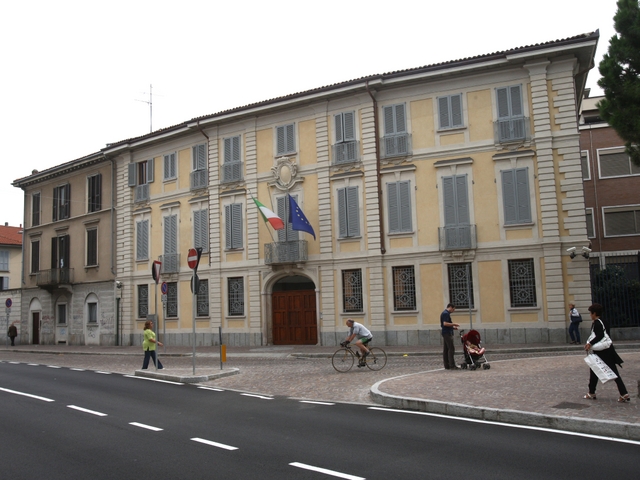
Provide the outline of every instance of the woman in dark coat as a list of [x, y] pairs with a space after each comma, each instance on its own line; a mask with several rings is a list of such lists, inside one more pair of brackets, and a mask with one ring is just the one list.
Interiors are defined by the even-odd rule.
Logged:
[[[618, 388], [620, 395], [618, 402], [623, 403], [630, 402], [630, 397], [624, 384], [620, 376], [616, 365], [621, 365], [623, 361], [616, 352], [612, 344], [610, 347], [600, 351], [592, 350], [592, 352], [600, 357], [606, 365], [610, 367], [617, 376], [615, 382]], [[595, 336], [589, 339], [584, 348], [588, 352], [596, 344], [603, 339], [605, 330], [610, 337], [610, 325], [608, 321], [600, 318], [603, 311], [602, 305], [595, 303], [588, 308], [592, 321], [591, 331]], [[596, 400], [596, 388], [599, 377], [590, 369], [589, 392], [582, 398]]]

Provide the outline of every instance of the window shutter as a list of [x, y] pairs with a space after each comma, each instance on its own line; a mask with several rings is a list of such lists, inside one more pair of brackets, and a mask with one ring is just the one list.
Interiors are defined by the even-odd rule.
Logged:
[[51, 269], [57, 269], [58, 267], [58, 237], [52, 237], [51, 240]]
[[501, 172], [502, 176], [503, 201], [504, 207], [504, 220], [505, 224], [512, 224], [517, 223], [516, 193], [516, 184], [514, 176], [514, 170], [506, 170]]
[[440, 128], [444, 129], [452, 127], [449, 115], [449, 97], [439, 97], [438, 100], [439, 115], [440, 123]]
[[348, 187], [346, 190], [348, 229], [347, 235], [351, 237], [360, 236], [359, 223], [359, 214], [358, 191], [358, 187]]
[[278, 127], [277, 127], [276, 131], [277, 137], [277, 154], [280, 155], [284, 153], [285, 153], [285, 128], [282, 126]]
[[240, 162], [241, 160], [241, 138], [240, 136], [236, 136], [231, 139], [232, 140], [231, 145], [232, 143], [232, 161], [235, 162]]
[[231, 138], [225, 138], [224, 141], [224, 163], [230, 163], [232, 158], [232, 145]]
[[518, 117], [523, 115], [523, 110], [522, 99], [521, 86], [519, 85], [509, 87], [510, 92], [511, 116]]
[[399, 182], [398, 186], [399, 200], [398, 198], [399, 205], [400, 231], [408, 232], [412, 230], [411, 208], [410, 181]]
[[343, 115], [342, 113], [334, 116], [335, 130], [336, 140], [335, 138], [336, 143], [340, 143], [344, 141], [343, 124]]
[[137, 234], [136, 256], [136, 260], [144, 260], [148, 259], [148, 229], [149, 221], [147, 220], [136, 222]]
[[463, 126], [462, 113], [462, 94], [459, 94], [450, 96], [451, 108], [451, 127], [458, 127]]
[[286, 151], [287, 153], [294, 152], [296, 151], [295, 145], [294, 126], [295, 125], [291, 124], [286, 126], [286, 138], [287, 136]]
[[394, 106], [387, 106], [383, 108], [384, 122], [384, 134], [389, 135], [395, 133], [394, 116]]
[[456, 202], [454, 188], [454, 176], [443, 177], [443, 193], [444, 215], [445, 226], [452, 226], [457, 225], [456, 206]]
[[193, 212], [194, 224], [194, 247], [201, 247], [204, 251], [208, 251], [207, 218], [208, 211], [206, 210], [197, 210]]
[[135, 187], [137, 183], [137, 177], [136, 179], [137, 173], [137, 167], [136, 163], [129, 163], [128, 166], [128, 186], [131, 187]]
[[531, 214], [528, 179], [528, 168], [520, 168], [515, 171], [516, 188], [518, 212], [517, 218], [519, 223], [529, 223], [532, 221]]
[[339, 229], [339, 238], [344, 238], [348, 236], [347, 211], [347, 201], [346, 188], [341, 188], [337, 190], [338, 196], [338, 207]]
[[405, 104], [399, 104], [395, 106], [395, 115], [396, 129], [396, 133], [406, 133]]
[[[298, 232], [292, 229], [291, 223], [289, 220], [289, 204], [287, 196], [277, 198], [277, 215], [284, 221], [285, 227], [284, 229], [277, 230], [278, 234], [278, 241], [281, 242], [299, 240]], [[293, 199], [297, 202], [297, 195], [292, 195]]]
[[343, 114], [344, 122], [344, 141], [352, 141], [356, 139], [355, 130], [355, 112], [346, 112]]
[[95, 195], [95, 201], [94, 205], [95, 207], [95, 211], [98, 211], [102, 209], [101, 203], [102, 181], [102, 174], [98, 174], [97, 177], [97, 183]]
[[2, 289], [4, 290], [8, 290], [9, 288], [9, 277], [7, 276], [3, 277], [2, 278]]
[[497, 98], [498, 116], [501, 119], [510, 117], [509, 101], [508, 96], [508, 89], [505, 87], [499, 88], [496, 91]]
[[243, 205], [239, 203], [232, 205], [232, 222], [233, 230], [232, 234], [233, 240], [232, 248], [243, 248], [243, 236], [242, 213], [242, 209]]
[[399, 231], [399, 221], [400, 223], [399, 215], [398, 192], [398, 187], [397, 183], [387, 183], [388, 201], [389, 223], [389, 231], [393, 233]]
[[207, 163], [206, 148], [206, 144], [199, 144], [201, 145], [196, 145], [192, 147], [192, 165], [193, 171], [204, 170], [206, 169]]
[[459, 225], [469, 225], [470, 221], [467, 185], [467, 175], [457, 175], [455, 179], [456, 186], [455, 190], [457, 209], [457, 219]]
[[149, 183], [153, 183], [154, 179], [154, 159], [151, 159], [147, 161], [147, 184]]
[[233, 225], [232, 205], [225, 205], [225, 244], [227, 249], [233, 248], [232, 243], [233, 245], [233, 231], [232, 227]]
[[59, 187], [58, 189], [57, 187], [53, 189], [53, 200], [52, 217], [52, 221], [57, 221], [58, 219], [58, 215], [59, 193]]
[[164, 216], [164, 254], [166, 255], [173, 254], [177, 253], [177, 215]]

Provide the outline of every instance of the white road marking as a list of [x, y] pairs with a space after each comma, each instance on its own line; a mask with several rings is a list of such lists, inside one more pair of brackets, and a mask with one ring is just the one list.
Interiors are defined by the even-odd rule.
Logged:
[[437, 417], [442, 418], [477, 423], [523, 429], [547, 432], [572, 436], [578, 436], [588, 438], [640, 445], [640, 441], [629, 440], [619, 438], [602, 436], [584, 433], [559, 430], [541, 427], [513, 424], [501, 422], [476, 419], [439, 414], [434, 413], [405, 410], [401, 410], [378, 407], [367, 407], [367, 409], [384, 411], [396, 413], [403, 413]]
[[331, 470], [304, 464], [298, 462], [294, 462], [289, 464], [291, 466], [313, 471], [329, 475], [340, 478], [351, 480], [365, 480], [365, 478], [352, 475]]
[[26, 365], [30, 366], [39, 366], [39, 364], [32, 363], [30, 363]]
[[2, 391], [13, 394], [18, 395], [24, 396], [48, 402], [55, 402], [53, 401], [55, 400], [44, 397], [34, 395], [21, 392], [3, 388], [0, 388], [0, 391]]
[[191, 438], [191, 440], [197, 442], [216, 447], [228, 450], [236, 450], [239, 448], [231, 446], [211, 441], [199, 438], [195, 437], [197, 438]]
[[138, 427], [143, 428], [154, 431], [161, 431], [164, 429], [147, 425], [136, 422], [130, 422], [129, 424], [133, 426], [137, 426]]
[[246, 396], [258, 398], [268, 400], [273, 400], [273, 397], [270, 397], [253, 394], [243, 393], [240, 395]]
[[12, 361], [11, 361], [7, 363], [14, 364], [20, 364], [20, 362]]
[[206, 387], [200, 386], [196, 388], [202, 389], [214, 391], [220, 392], [224, 391], [223, 389], [219, 389], [210, 387]]
[[58, 366], [48, 365], [47, 367], [50, 368], [59, 369], [62, 367]]
[[124, 377], [129, 378], [158, 382], [162, 383], [166, 383], [176, 385], [184, 385], [184, 383], [182, 383], [170, 381], [159, 379], [150, 378], [146, 377], [142, 377], [133, 375], [124, 375]]
[[95, 371], [95, 373], [109, 375], [111, 374], [111, 372], [99, 371]]
[[85, 369], [75, 368], [70, 368], [70, 370], [75, 371], [86, 371]]
[[83, 412], [91, 414], [98, 416], [107, 416], [107, 414], [87, 409], [73, 405], [69, 405], [66, 407], [73, 409]]
[[335, 403], [325, 402], [315, 401], [311, 401], [301, 400], [300, 403], [305, 403], [321, 405], [326, 405], [330, 406], [335, 405]]

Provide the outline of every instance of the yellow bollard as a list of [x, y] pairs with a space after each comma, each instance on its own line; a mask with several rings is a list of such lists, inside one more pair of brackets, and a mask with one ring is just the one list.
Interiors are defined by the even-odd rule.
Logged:
[[221, 349], [220, 354], [221, 362], [226, 362], [226, 345], [221, 345]]

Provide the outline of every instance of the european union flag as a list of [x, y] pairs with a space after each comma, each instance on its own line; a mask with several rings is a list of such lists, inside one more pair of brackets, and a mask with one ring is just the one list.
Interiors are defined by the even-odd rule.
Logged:
[[302, 231], [306, 232], [313, 235], [315, 241], [315, 233], [311, 225], [307, 219], [303, 212], [294, 199], [288, 194], [289, 202], [289, 221], [293, 230]]

